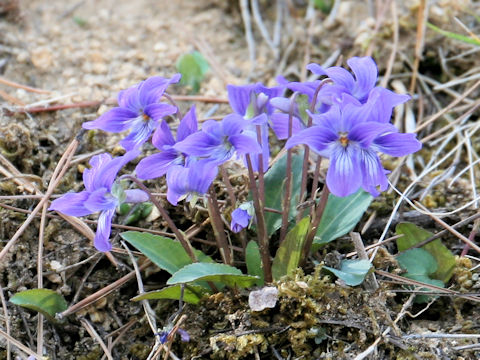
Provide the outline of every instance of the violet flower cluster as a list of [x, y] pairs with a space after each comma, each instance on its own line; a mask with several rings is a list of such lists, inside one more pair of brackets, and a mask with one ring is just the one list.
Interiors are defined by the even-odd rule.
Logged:
[[[414, 135], [401, 133], [390, 121], [394, 107], [408, 100], [409, 95], [400, 95], [377, 85], [378, 69], [371, 57], [355, 57], [346, 61], [354, 74], [341, 67], [323, 68], [316, 64], [310, 64], [307, 68], [316, 75], [327, 78], [308, 82], [288, 82], [280, 77], [278, 87], [267, 87], [260, 83], [238, 86], [228, 85], [228, 98], [233, 112], [220, 121], [208, 120], [199, 128], [194, 105], [179, 122], [175, 136], [168, 122], [173, 122], [178, 111], [176, 106], [162, 101], [169, 85], [179, 81], [179, 73], [170, 79], [153, 77], [120, 92], [118, 96], [118, 105], [95, 120], [84, 123], [83, 127], [118, 133], [130, 130], [129, 134], [119, 143], [128, 151], [125, 155], [114, 159], [105, 154], [94, 157], [90, 162], [91, 168], [84, 171], [85, 192], [66, 194], [53, 202], [50, 208], [73, 216], [83, 216], [100, 211], [95, 246], [103, 252], [112, 248], [108, 240], [115, 210], [121, 203], [147, 201], [147, 195], [139, 190], [123, 190], [114, 180], [122, 166], [139, 155], [141, 147], [150, 139], [156, 151], [139, 162], [135, 171], [138, 178], [145, 180], [166, 176], [168, 202], [175, 205], [183, 199], [193, 201], [207, 193], [218, 173], [218, 167], [235, 157], [244, 161], [248, 155], [254, 172], [268, 171], [270, 157], [269, 142], [270, 129], [280, 139], [287, 139], [286, 149], [303, 144], [330, 161], [326, 177], [326, 186], [336, 196], [347, 196], [362, 188], [375, 196], [388, 187], [387, 172], [382, 166], [379, 153], [395, 156], [404, 156], [420, 150], [421, 144]], [[235, 233], [248, 226], [253, 217], [253, 210], [243, 204], [233, 211], [231, 228]], [[284, 97], [287, 90], [306, 95], [312, 110], [307, 112], [312, 125], [308, 126], [295, 99]]]

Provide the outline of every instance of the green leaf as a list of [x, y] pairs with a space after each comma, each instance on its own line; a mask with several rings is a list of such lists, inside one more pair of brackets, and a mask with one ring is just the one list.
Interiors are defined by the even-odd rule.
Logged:
[[480, 46], [480, 41], [474, 38], [455, 33], [444, 30], [443, 30], [432, 24], [428, 22], [427, 21], [427, 26], [431, 29], [449, 38], [450, 38], [461, 41], [465, 43], [471, 44], [475, 45]]
[[257, 283], [258, 277], [249, 275], [245, 275], [238, 269], [229, 265], [214, 263], [194, 263], [184, 267], [172, 275], [172, 277], [166, 282], [169, 285], [199, 281], [209, 281], [222, 283], [232, 287], [238, 286], [239, 287], [247, 287]]
[[10, 299], [11, 303], [39, 312], [44, 315], [50, 320], [55, 321], [55, 315], [66, 310], [68, 306], [63, 296], [52, 290], [46, 289], [33, 289], [20, 292], [14, 295]]
[[[120, 234], [122, 238], [134, 246], [160, 268], [172, 274], [176, 272], [185, 266], [192, 263], [192, 261], [180, 243], [172, 239], [152, 234], [132, 231], [128, 231]], [[199, 262], [213, 262], [213, 260], [199, 250], [193, 250]]]
[[[286, 166], [287, 154], [285, 154], [266, 172], [264, 181], [265, 183], [265, 206], [271, 208], [281, 210], [283, 205], [284, 192], [286, 176]], [[300, 192], [302, 172], [303, 162], [303, 151], [292, 155], [292, 188], [289, 215], [289, 220], [295, 217], [297, 213], [296, 207], [298, 203]], [[266, 212], [265, 217], [267, 232], [269, 237], [277, 230], [281, 227], [282, 219], [280, 214], [276, 213]]]
[[193, 92], [199, 92], [200, 84], [203, 80], [205, 75], [209, 68], [209, 64], [200, 52], [194, 50], [194, 52], [187, 54], [182, 55], [178, 60], [176, 64], [177, 70], [183, 75], [179, 84], [188, 85], [192, 87]]
[[[147, 299], [166, 299], [179, 300], [181, 293], [181, 284], [176, 284], [178, 285], [169, 286], [162, 289], [145, 293], [137, 296], [131, 299], [133, 301], [139, 301]], [[197, 285], [189, 285], [184, 287], [183, 301], [187, 303], [194, 304], [198, 304], [204, 295], [208, 294], [204, 287]]]
[[298, 268], [301, 257], [303, 247], [309, 227], [311, 217], [307, 216], [300, 221], [297, 225], [288, 232], [283, 242], [278, 249], [272, 264], [272, 272], [274, 280], [278, 280], [283, 276], [290, 274], [294, 270]]
[[337, 197], [332, 194], [329, 195], [328, 201], [316, 234], [314, 241], [314, 246], [312, 246], [314, 251], [322, 245], [330, 242], [351, 231], [360, 220], [370, 204], [373, 198], [370, 194], [361, 189], [355, 193], [346, 197]]
[[340, 270], [333, 268], [325, 266], [322, 268], [329, 270], [348, 285], [351, 286], [355, 286], [361, 284], [364, 280], [366, 276], [370, 271], [373, 268], [371, 263], [367, 260], [344, 260], [341, 262], [341, 266]]
[[[137, 204], [133, 212], [129, 215], [125, 221], [125, 225], [129, 225], [134, 223], [141, 219], [145, 218], [149, 215], [152, 210], [153, 206], [153, 204], [148, 202], [144, 202], [144, 203]], [[126, 203], [122, 204], [123, 205]]]
[[[456, 265], [455, 257], [447, 247], [443, 245], [440, 239], [437, 239], [421, 247], [421, 248], [427, 251], [435, 258], [436, 262], [439, 266], [435, 272], [431, 274], [433, 279], [438, 279], [446, 283], [451, 277]], [[404, 236], [398, 239], [397, 242], [398, 251], [400, 252], [404, 251], [434, 235], [432, 233], [419, 227], [412, 223], [402, 223], [397, 225], [396, 232], [398, 235], [403, 234]]]
[[257, 276], [259, 278], [255, 285], [262, 286], [264, 283], [264, 276], [261, 257], [258, 245], [253, 239], [247, 245], [245, 252], [245, 256], [248, 274], [253, 276]]
[[[444, 283], [440, 280], [432, 279], [431, 277], [437, 270], [438, 266], [434, 257], [426, 250], [419, 248], [415, 248], [406, 251], [396, 256], [396, 258], [402, 268], [407, 271], [403, 276], [407, 278], [440, 287], [444, 287]], [[418, 295], [415, 299], [415, 303], [425, 303], [431, 300], [431, 296], [425, 295]], [[421, 288], [420, 291], [426, 290], [426, 288]]]
[[402, 268], [407, 271], [407, 274], [413, 276], [427, 276], [433, 274], [437, 269], [437, 263], [432, 255], [423, 249], [415, 248], [406, 251], [398, 255], [396, 258]]

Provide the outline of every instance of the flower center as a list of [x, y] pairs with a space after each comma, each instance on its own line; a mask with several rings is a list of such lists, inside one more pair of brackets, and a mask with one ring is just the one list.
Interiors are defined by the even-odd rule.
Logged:
[[349, 143], [348, 134], [349, 133], [344, 132], [340, 132], [339, 135], [339, 141], [340, 143], [343, 147], [347, 147]]
[[147, 114], [143, 113], [142, 116], [142, 120], [145, 122], [147, 122], [151, 119], [150, 118]]

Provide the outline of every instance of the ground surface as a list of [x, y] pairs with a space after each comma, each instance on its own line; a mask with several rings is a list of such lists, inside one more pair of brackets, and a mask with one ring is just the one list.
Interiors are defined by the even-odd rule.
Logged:
[[[289, 20], [283, 25], [278, 59], [268, 47], [255, 26], [256, 65], [250, 61], [241, 14], [236, 2], [199, 0], [155, 1], [122, 1], [0, 0], [0, 75], [5, 79], [51, 92], [42, 94], [0, 83], [0, 149], [2, 156], [1, 196], [33, 194], [32, 183], [45, 192], [55, 166], [84, 121], [93, 119], [112, 106], [117, 92], [152, 75], [172, 76], [178, 56], [193, 50], [203, 52], [212, 67], [201, 87], [199, 95], [226, 99], [225, 84], [242, 84], [250, 80], [275, 85], [275, 76], [281, 74], [292, 80], [304, 80], [306, 63], [313, 62], [330, 65], [355, 55], [373, 55], [382, 75], [391, 70], [388, 86], [399, 92], [408, 92], [415, 69], [415, 47], [424, 39], [416, 86], [409, 91], [415, 98], [394, 121], [409, 132], [473, 87], [480, 71], [477, 46], [446, 38], [430, 30], [417, 36], [418, 1], [397, 1], [394, 11], [389, 5], [369, 8], [368, 2], [344, 1], [330, 18], [316, 10], [313, 22], [301, 1], [288, 1]], [[434, 332], [449, 334], [478, 334], [478, 302], [451, 297], [440, 297], [426, 311], [415, 317], [426, 305], [410, 305], [408, 297], [391, 291], [401, 287], [384, 280], [376, 294], [368, 294], [361, 288], [345, 288], [313, 270], [309, 264], [306, 277], [301, 272], [279, 285], [281, 299], [276, 309], [256, 314], [248, 310], [246, 292], [213, 295], [198, 307], [187, 307], [184, 327], [192, 336], [189, 344], [174, 343], [173, 353], [180, 358], [245, 358], [352, 359], [368, 348], [390, 326], [392, 335], [368, 356], [379, 359], [477, 359], [480, 352], [460, 347], [475, 343], [475, 338], [405, 339], [401, 335]], [[448, 187], [455, 175], [478, 158], [477, 112], [471, 107], [480, 95], [476, 89], [418, 135], [427, 140], [424, 151], [407, 162], [397, 180], [402, 190], [435, 158], [439, 159], [460, 144], [452, 154], [420, 181], [411, 197], [437, 212], [466, 208], [444, 219], [452, 225], [476, 212], [468, 203], [475, 196], [477, 168], [472, 167]], [[81, 319], [86, 319], [108, 346], [118, 337], [111, 349], [113, 359], [146, 359], [155, 341], [140, 304], [129, 300], [138, 293], [134, 280], [93, 305], [67, 318], [63, 324], [44, 323], [43, 334], [44, 352], [52, 359], [100, 359], [104, 354], [96, 339], [92, 338]], [[49, 218], [46, 225], [43, 252], [44, 287], [58, 291], [72, 305], [132, 271], [127, 254], [115, 253], [119, 268], [97, 253], [84, 236], [60, 218]], [[0, 283], [5, 299], [19, 291], [37, 287], [39, 220], [34, 220], [0, 263]], [[427, 20], [445, 29], [468, 35], [453, 17], [474, 33], [479, 34], [479, 5], [466, 1], [431, 1]], [[99, 151], [120, 152], [115, 146], [118, 138], [97, 133], [83, 137], [70, 168], [55, 193], [82, 189], [81, 174], [92, 154]], [[0, 328], [35, 352], [37, 345], [37, 314], [7, 303], [0, 312]], [[367, 245], [379, 239], [398, 196], [390, 193], [377, 199], [358, 227], [360, 231], [375, 209], [377, 215], [362, 237]], [[476, 260], [461, 259], [448, 286], [457, 291], [476, 292], [479, 287]], [[28, 215], [5, 207], [0, 210], [0, 246], [5, 246]], [[393, 221], [408, 220], [437, 233], [443, 227], [408, 207]], [[26, 114], [17, 111], [27, 105], [34, 107], [97, 102], [88, 106]], [[152, 266], [143, 274], [147, 291], [163, 285], [166, 276]], [[315, 258], [330, 262], [335, 249], [344, 254], [353, 249], [346, 239], [333, 243]], [[174, 302], [152, 302], [160, 325], [177, 309]], [[389, 255], [397, 251], [392, 243], [380, 252], [377, 268], [387, 270], [398, 267]], [[274, 27], [275, 7], [266, 1], [259, 1], [266, 26], [270, 31]], [[228, 113], [228, 107], [198, 102], [200, 118], [207, 114], [222, 115]], [[33, 210], [39, 199], [1, 199], [2, 203], [26, 210]], [[184, 227], [206, 218], [169, 209]], [[460, 255], [463, 245], [454, 235], [444, 235], [443, 240], [454, 254]], [[145, 221], [135, 224], [157, 230], [166, 230], [159, 218], [152, 223]], [[6, 340], [0, 335], [0, 359], [7, 359]], [[457, 229], [467, 237], [473, 228], [471, 223]], [[436, 131], [458, 119], [457, 125], [435, 136]], [[186, 88], [178, 86], [171, 90], [180, 96], [190, 93]], [[464, 127], [451, 139], [441, 137], [460, 126]], [[460, 79], [459, 84], [438, 88], [438, 84]], [[24, 358], [25, 354], [12, 347], [12, 355]], [[212, 253], [208, 245], [197, 243], [198, 247]], [[310, 331], [325, 332], [326, 338], [316, 343], [322, 336]], [[470, 117], [461, 118], [469, 109], [473, 109]], [[150, 184], [163, 192], [161, 183]], [[190, 103], [180, 104], [185, 111]], [[9, 319], [9, 330], [4, 324]]]

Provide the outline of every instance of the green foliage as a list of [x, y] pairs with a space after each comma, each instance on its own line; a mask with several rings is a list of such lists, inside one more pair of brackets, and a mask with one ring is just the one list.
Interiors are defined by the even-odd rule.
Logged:
[[33, 289], [20, 292], [12, 296], [9, 301], [14, 304], [39, 312], [44, 315], [50, 320], [54, 321], [56, 313], [60, 313], [66, 310], [68, 306], [63, 296], [52, 290], [46, 289]]
[[125, 216], [129, 213], [133, 206], [134, 208], [133, 212], [129, 215], [125, 221], [125, 225], [129, 225], [134, 223], [141, 219], [146, 218], [151, 212], [153, 207], [153, 203], [148, 202], [137, 204], [132, 206], [132, 204], [124, 203], [121, 204], [119, 210], [120, 215]]
[[259, 278], [256, 283], [257, 286], [262, 286], [264, 283], [264, 274], [262, 268], [262, 264], [261, 257], [258, 245], [253, 239], [247, 245], [245, 253], [245, 258], [247, 267], [247, 271], [249, 275], [256, 276]]
[[[137, 296], [131, 299], [133, 301], [139, 301], [147, 299], [166, 299], [179, 300], [181, 293], [181, 284], [176, 284], [178, 285], [169, 286], [162, 289], [145, 293]], [[189, 285], [184, 287], [183, 301], [187, 303], [194, 304], [198, 304], [203, 296], [208, 293], [204, 287], [197, 285]]]
[[322, 245], [326, 244], [351, 231], [360, 220], [362, 216], [370, 204], [373, 198], [370, 194], [361, 189], [355, 193], [346, 197], [337, 197], [332, 194], [329, 195], [328, 201], [316, 234], [312, 248], [314, 251]]
[[332, 8], [333, 4], [333, 0], [314, 0], [314, 4], [315, 8], [316, 8], [325, 14], [329, 14]]
[[438, 33], [447, 37], [450, 38], [461, 41], [465, 43], [471, 44], [475, 45], [480, 46], [480, 41], [477, 39], [459, 34], [443, 30], [432, 24], [428, 22], [427, 21], [427, 26], [431, 29]]
[[[287, 155], [285, 154], [266, 172], [264, 182], [265, 180], [265, 206], [271, 208], [280, 210], [282, 209], [285, 190], [286, 171]], [[292, 156], [292, 188], [289, 215], [289, 220], [295, 217], [297, 213], [296, 207], [297, 205], [300, 193], [301, 181], [303, 162], [303, 151]], [[265, 215], [265, 219], [269, 238], [274, 232], [280, 228], [282, 223], [281, 214], [276, 213], [266, 212]]]
[[[426, 250], [418, 248], [414, 248], [406, 251], [398, 255], [396, 258], [400, 265], [407, 272], [401, 276], [403, 276], [407, 278], [440, 287], [444, 287], [444, 283], [440, 280], [432, 279], [432, 275], [437, 271], [437, 263], [434, 257]], [[430, 298], [429, 296], [421, 295], [416, 297], [415, 301], [418, 303], [428, 302]], [[424, 288], [420, 290], [425, 290]]]
[[333, 268], [325, 266], [322, 268], [328, 270], [345, 282], [348, 286], [355, 286], [361, 284], [364, 280], [367, 275], [373, 268], [371, 263], [367, 260], [344, 260], [341, 262], [341, 266], [340, 270]]
[[216, 263], [194, 263], [184, 267], [173, 274], [171, 278], [167, 281], [167, 285], [196, 282], [197, 281], [209, 281], [222, 283], [231, 287], [246, 287], [251, 286], [257, 282], [258, 277], [249, 275], [245, 275], [238, 269], [228, 265]]
[[[439, 267], [431, 274], [432, 278], [440, 280], [444, 283], [448, 282], [452, 275], [456, 264], [455, 257], [445, 245], [443, 245], [440, 239], [437, 239], [423, 246], [422, 248], [432, 255]], [[403, 234], [404, 236], [398, 239], [397, 242], [398, 251], [400, 252], [404, 251], [434, 235], [432, 233], [421, 228], [412, 223], [402, 223], [397, 225], [396, 230], [397, 235]]]
[[176, 64], [176, 68], [182, 75], [181, 79], [180, 84], [191, 86], [193, 92], [196, 93], [199, 91], [201, 82], [203, 81], [205, 75], [209, 69], [209, 65], [203, 55], [197, 51], [187, 54], [182, 55], [178, 60]]
[[[192, 263], [192, 261], [180, 243], [172, 239], [152, 234], [132, 231], [129, 231], [121, 233], [121, 237], [137, 248], [141, 252], [151, 260], [155, 264], [162, 269], [172, 274], [176, 272], [185, 266]], [[194, 250], [199, 262], [213, 262], [213, 260], [199, 250]]]
[[288, 275], [297, 268], [298, 268], [301, 257], [303, 247], [310, 224], [310, 217], [308, 216], [300, 221], [296, 226], [289, 231], [284, 240], [278, 249], [272, 264], [272, 272], [274, 280], [278, 280], [283, 276]]

